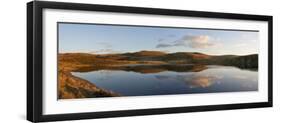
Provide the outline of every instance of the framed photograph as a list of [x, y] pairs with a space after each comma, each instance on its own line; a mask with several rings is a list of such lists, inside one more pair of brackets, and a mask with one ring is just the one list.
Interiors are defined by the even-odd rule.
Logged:
[[36, 1], [27, 4], [27, 113], [27, 120], [36, 122], [114, 117], [144, 115], [176, 113], [219, 110], [266, 107], [272, 107], [272, 16], [192, 11], [133, 7], [70, 3]]

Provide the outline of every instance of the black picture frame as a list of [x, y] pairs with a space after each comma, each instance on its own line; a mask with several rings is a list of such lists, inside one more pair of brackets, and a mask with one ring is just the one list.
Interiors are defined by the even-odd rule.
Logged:
[[[55, 121], [71, 120], [86, 119], [129, 116], [146, 115], [160, 114], [179, 113], [190, 112], [209, 111], [218, 110], [241, 109], [248, 108], [269, 107], [273, 107], [273, 99], [272, 90], [273, 84], [272, 79], [273, 39], [273, 16], [240, 14], [211, 12], [193, 11], [178, 10], [164, 9], [148, 8], [132, 7], [118, 6], [100, 5], [86, 4], [74, 3], [52, 2], [38, 1], [31, 2], [27, 3], [27, 120], [34, 122]], [[235, 104], [213, 105], [203, 106], [181, 107], [149, 109], [114, 111], [98, 112], [65, 114], [45, 115], [42, 113], [43, 105], [43, 98], [42, 91], [43, 87], [42, 82], [42, 71], [43, 73], [42, 60], [43, 55], [42, 52], [42, 34], [42, 19], [43, 15], [42, 10], [46, 8], [55, 9], [77, 10], [96, 11], [108, 12], [131, 13], [158, 15], [183, 16], [193, 17], [216, 18], [228, 19], [251, 20], [264, 21], [268, 22], [268, 101], [264, 102], [247, 103]]]

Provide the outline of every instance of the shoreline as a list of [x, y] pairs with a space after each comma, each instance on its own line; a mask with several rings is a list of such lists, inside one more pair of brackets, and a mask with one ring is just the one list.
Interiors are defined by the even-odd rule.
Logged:
[[59, 75], [58, 94], [58, 99], [71, 99], [84, 98], [103, 97], [113, 97], [120, 96], [120, 94], [107, 90], [98, 87], [94, 84], [84, 79], [77, 77], [73, 75], [69, 72], [63, 71], [59, 71]]

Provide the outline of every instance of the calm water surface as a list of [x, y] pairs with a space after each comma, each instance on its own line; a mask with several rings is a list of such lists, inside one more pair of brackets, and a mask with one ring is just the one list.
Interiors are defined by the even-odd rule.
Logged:
[[87, 80], [93, 83], [99, 87], [108, 90], [118, 93], [124, 96], [134, 96], [155, 95], [178, 94], [206, 93], [221, 92], [229, 92], [252, 91], [258, 91], [258, 72], [244, 69], [240, 69], [235, 67], [223, 66], [207, 66], [207, 69], [197, 72], [183, 72], [165, 71], [154, 73], [144, 73], [134, 72], [119, 70], [103, 70], [87, 72], [73, 72], [72, 74], [76, 76]]

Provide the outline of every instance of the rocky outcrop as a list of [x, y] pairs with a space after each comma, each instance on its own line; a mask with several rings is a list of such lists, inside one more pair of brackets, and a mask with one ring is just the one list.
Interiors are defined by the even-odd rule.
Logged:
[[59, 87], [58, 90], [58, 98], [61, 99], [67, 99], [80, 98], [84, 98], [103, 97], [109, 97], [120, 96], [119, 94], [106, 90], [99, 88], [95, 85], [92, 83], [88, 82], [88, 81], [74, 76], [69, 72], [63, 71], [59, 71], [58, 76], [59, 81], [58, 86]]

